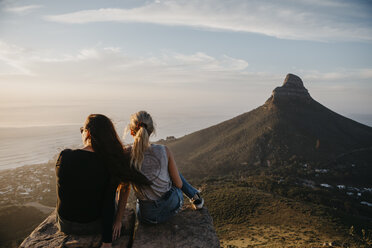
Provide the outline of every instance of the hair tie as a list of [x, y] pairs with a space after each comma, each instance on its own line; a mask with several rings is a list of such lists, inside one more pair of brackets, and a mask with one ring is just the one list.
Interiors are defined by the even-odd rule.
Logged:
[[131, 135], [134, 136], [135, 136], [138, 131], [140, 128], [141, 127], [145, 128], [147, 131], [147, 124], [146, 124], [142, 122], [138, 122], [135, 129], [137, 130], [132, 130], [131, 128]]
[[134, 136], [136, 135], [136, 132], [133, 130], [129, 130], [131, 131], [131, 135]]
[[136, 129], [140, 129], [140, 127], [145, 127], [143, 128], [147, 129], [147, 124], [146, 124], [142, 122], [138, 122], [136, 127], [138, 128]]

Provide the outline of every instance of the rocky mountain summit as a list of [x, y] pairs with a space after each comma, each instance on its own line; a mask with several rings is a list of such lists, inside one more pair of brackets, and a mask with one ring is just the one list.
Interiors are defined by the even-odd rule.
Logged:
[[[294, 98], [298, 100], [310, 101], [312, 99], [306, 88], [305, 88], [301, 78], [293, 74], [287, 74], [287, 75], [282, 86], [278, 87], [275, 88], [272, 93], [272, 100], [276, 101], [286, 99], [286, 100]], [[271, 98], [268, 99], [271, 100]]]
[[[135, 248], [170, 247], [188, 248], [192, 247], [209, 248], [220, 247], [218, 239], [214, 229], [212, 219], [208, 212], [207, 208], [204, 208], [199, 211], [194, 211], [187, 207], [182, 211], [165, 223], [156, 225], [149, 225], [141, 224], [135, 225], [135, 215], [133, 210], [128, 210], [123, 221], [123, 228], [121, 237], [112, 243], [114, 248], [124, 248], [131, 247]], [[56, 213], [54, 212], [44, 220], [23, 242], [19, 248], [55, 248], [59, 247], [70, 248], [92, 248], [99, 247], [101, 243], [101, 235], [67, 235], [58, 231], [56, 224]]]

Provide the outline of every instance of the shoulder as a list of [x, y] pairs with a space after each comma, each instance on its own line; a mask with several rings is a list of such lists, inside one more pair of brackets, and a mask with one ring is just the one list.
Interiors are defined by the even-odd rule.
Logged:
[[60, 152], [60, 153], [57, 160], [57, 166], [60, 165], [67, 163], [72, 160], [80, 157], [82, 152], [80, 149], [65, 149]]
[[151, 148], [154, 149], [164, 149], [167, 147], [165, 145], [159, 144], [151, 144]]
[[56, 168], [57, 176], [60, 176], [62, 172], [66, 166], [66, 165], [70, 159], [71, 154], [72, 150], [70, 149], [63, 149], [65, 150], [61, 151], [56, 162]]
[[94, 154], [94, 152], [85, 151], [81, 149], [65, 149], [60, 152], [59, 157], [68, 158], [73, 157], [80, 156], [85, 153], [92, 154]]
[[167, 146], [159, 144], [151, 144], [151, 149], [162, 151], [167, 153], [165, 154], [169, 154], [169, 150]]
[[64, 161], [67, 157], [71, 156], [71, 154], [73, 150], [69, 149], [65, 149], [61, 151], [59, 155], [57, 160], [57, 164], [62, 162], [63, 159]]
[[60, 156], [67, 156], [71, 155], [74, 151], [77, 151], [75, 150], [69, 149], [65, 149], [60, 152]]
[[163, 150], [164, 150], [167, 156], [169, 156], [171, 153], [170, 149], [165, 145], [161, 145]]

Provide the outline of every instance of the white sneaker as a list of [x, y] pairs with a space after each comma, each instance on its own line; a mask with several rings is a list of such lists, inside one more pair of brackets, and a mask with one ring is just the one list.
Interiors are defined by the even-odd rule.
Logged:
[[191, 202], [194, 208], [195, 209], [199, 209], [203, 208], [204, 203], [204, 199], [201, 197], [199, 193], [196, 193], [194, 197], [190, 199]]

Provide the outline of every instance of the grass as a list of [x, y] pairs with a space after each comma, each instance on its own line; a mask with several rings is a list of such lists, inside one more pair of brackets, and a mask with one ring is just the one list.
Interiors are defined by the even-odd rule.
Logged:
[[[258, 189], [253, 187], [245, 186], [240, 186], [232, 182], [230, 183], [214, 181], [213, 183], [204, 184], [203, 196], [214, 221], [214, 225], [221, 242], [221, 247], [283, 247], [311, 247], [322, 246], [323, 243], [332, 242], [349, 247], [369, 247], [372, 245], [371, 238], [371, 228], [370, 223], [358, 219], [343, 212], [321, 205], [292, 199]], [[350, 235], [350, 227], [354, 225], [354, 235]], [[361, 229], [367, 230], [367, 235], [363, 238]]]

